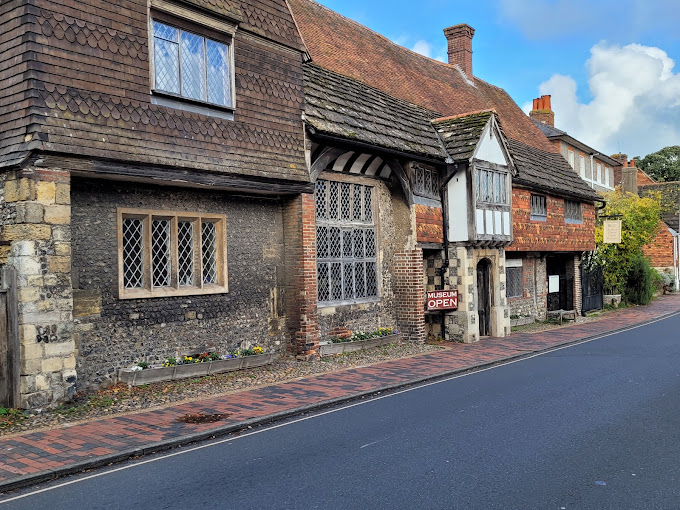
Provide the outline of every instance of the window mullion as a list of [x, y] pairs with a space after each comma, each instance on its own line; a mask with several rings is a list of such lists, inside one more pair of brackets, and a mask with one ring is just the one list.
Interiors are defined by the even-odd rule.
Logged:
[[179, 84], [180, 96], [184, 96], [183, 83], [182, 74], [183, 76], [182, 65], [183, 60], [182, 55], [182, 37], [183, 31], [178, 29], [178, 62], [179, 80]]
[[207, 40], [203, 36], [202, 41], [204, 51], [203, 56], [204, 54], [204, 71], [203, 76], [205, 87], [204, 99], [207, 103], [209, 96], [208, 87], [209, 85], [207, 75], [208, 77], [208, 57], [207, 50], [208, 52], [207, 44]]
[[177, 223], [178, 219], [177, 216], [173, 216], [170, 220], [170, 272], [171, 276], [170, 287], [177, 289], [179, 288], [179, 274], [178, 251], [178, 227]]
[[202, 225], [203, 221], [202, 217], [197, 219], [197, 233], [196, 237], [198, 242], [197, 250], [198, 272], [197, 276], [200, 288], [203, 289], [204, 285], [203, 270], [203, 230]]
[[152, 270], [152, 232], [151, 223], [152, 219], [151, 215], [146, 215], [143, 220], [144, 255], [144, 288], [150, 291], [153, 291]]

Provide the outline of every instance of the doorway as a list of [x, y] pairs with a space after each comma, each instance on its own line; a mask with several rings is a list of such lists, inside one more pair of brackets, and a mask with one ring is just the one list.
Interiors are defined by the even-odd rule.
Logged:
[[483, 259], [477, 264], [477, 308], [479, 320], [479, 332], [480, 336], [490, 336], [491, 332], [491, 306], [490, 283], [490, 274], [491, 264], [489, 260]]

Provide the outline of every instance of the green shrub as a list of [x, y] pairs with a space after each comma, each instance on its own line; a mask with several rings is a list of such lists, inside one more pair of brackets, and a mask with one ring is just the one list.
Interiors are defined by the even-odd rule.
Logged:
[[638, 254], [632, 257], [629, 269], [626, 275], [625, 285], [624, 298], [628, 303], [643, 305], [648, 304], [652, 299], [655, 289], [652, 274], [652, 269], [648, 260], [643, 254]]

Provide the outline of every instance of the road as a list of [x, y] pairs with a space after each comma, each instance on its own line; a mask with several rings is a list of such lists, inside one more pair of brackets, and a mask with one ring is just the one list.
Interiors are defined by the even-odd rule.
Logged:
[[510, 364], [313, 415], [241, 436], [187, 448], [102, 471], [65, 479], [52, 484], [6, 495], [0, 509], [226, 509], [651, 509], [680, 508], [680, 314], [640, 328]]

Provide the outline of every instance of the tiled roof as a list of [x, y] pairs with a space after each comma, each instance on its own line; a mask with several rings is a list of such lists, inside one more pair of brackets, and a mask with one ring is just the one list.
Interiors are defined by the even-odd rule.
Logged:
[[[457, 66], [430, 59], [398, 45], [381, 35], [311, 0], [288, 0], [294, 17], [305, 44], [314, 62], [321, 67], [365, 84], [386, 94], [433, 112], [440, 112], [445, 116], [454, 116], [494, 109], [503, 132], [512, 143], [508, 147], [517, 164], [519, 175], [515, 178], [517, 182], [559, 195], [591, 200], [600, 199], [598, 195], [577, 176], [555, 147], [503, 89], [474, 78], [474, 83], [466, 79]], [[450, 151], [461, 159], [469, 150], [470, 141], [474, 136], [470, 134], [450, 143]]]
[[472, 156], [485, 127], [494, 113], [489, 110], [470, 114], [439, 119], [436, 119], [433, 123], [443, 142], [447, 152], [455, 160], [469, 160]]
[[539, 189], [545, 192], [592, 201], [602, 201], [601, 197], [580, 178], [560, 154], [543, 151], [517, 141], [509, 139], [508, 146], [518, 170], [518, 174], [513, 179], [513, 183]]
[[313, 60], [322, 67], [361, 81], [390, 95], [447, 116], [488, 109], [497, 110], [505, 135], [548, 152], [557, 151], [505, 91], [476, 78], [473, 85], [468, 81], [457, 67], [428, 58], [398, 45], [381, 35], [311, 0], [288, 0], [303, 39]]
[[437, 113], [392, 97], [374, 88], [352, 79], [325, 69], [315, 64], [304, 64], [305, 84], [305, 118], [308, 124], [318, 131], [353, 141], [358, 141], [385, 148], [446, 160], [446, 154], [431, 124], [431, 120], [442, 115]]
[[568, 134], [566, 132], [558, 129], [545, 123], [539, 121], [535, 119], [531, 119], [534, 123], [543, 134], [547, 137], [557, 137]]

